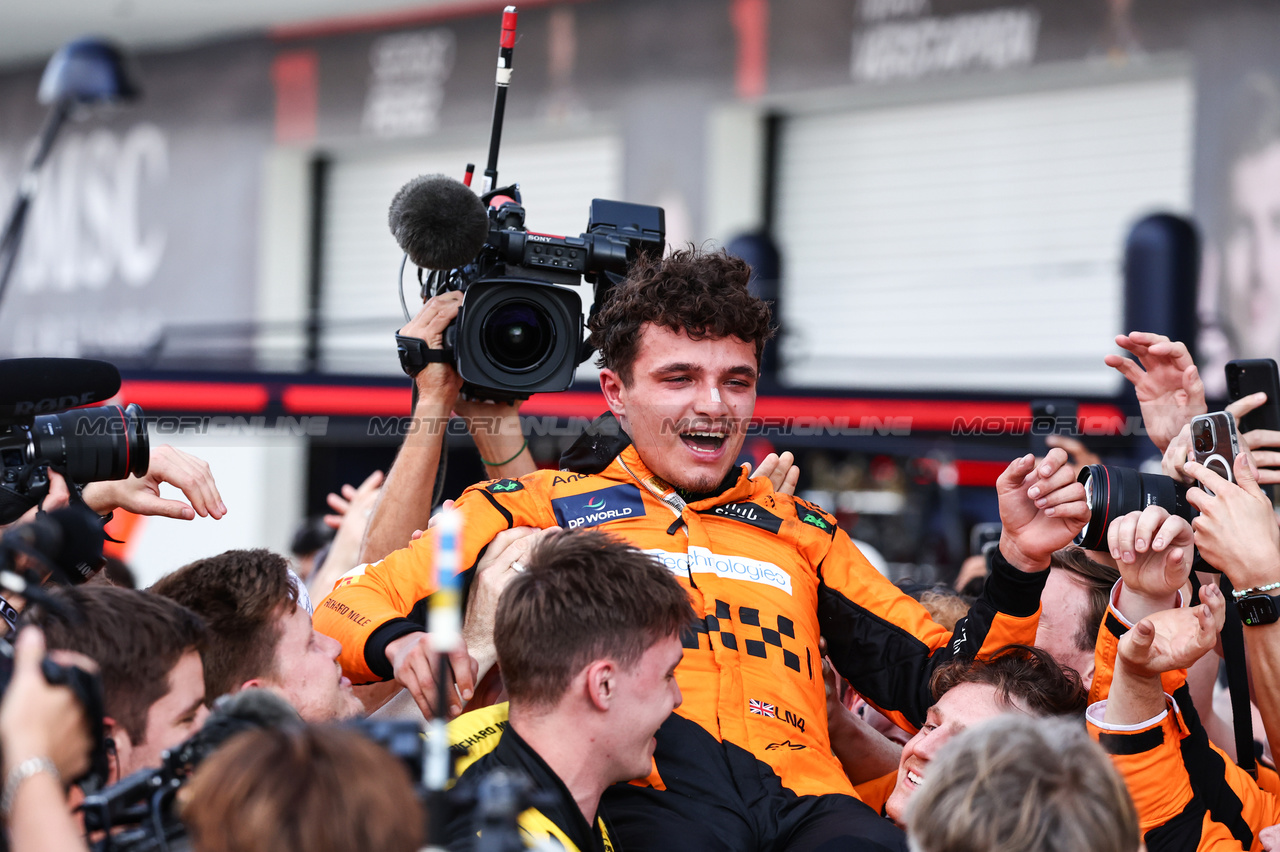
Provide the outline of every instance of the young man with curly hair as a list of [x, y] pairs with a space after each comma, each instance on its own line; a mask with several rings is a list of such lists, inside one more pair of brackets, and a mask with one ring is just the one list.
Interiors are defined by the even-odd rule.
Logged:
[[[925, 721], [931, 672], [954, 656], [982, 655], [1011, 642], [1031, 642], [1050, 554], [1070, 541], [1088, 517], [1083, 494], [1059, 449], [1038, 465], [1029, 455], [1011, 464], [999, 482], [1003, 529], [999, 558], [983, 595], [952, 635], [873, 569], [830, 515], [802, 500], [778, 492], [737, 462], [754, 408], [762, 349], [773, 332], [768, 305], [748, 293], [749, 266], [723, 253], [681, 252], [639, 261], [591, 320], [591, 343], [600, 350], [602, 396], [609, 409], [561, 459], [562, 469], [472, 486], [456, 502], [463, 519], [461, 563], [468, 583], [484, 550], [499, 533], [515, 527], [601, 527], [655, 556], [683, 585], [697, 616], [683, 635], [684, 655], [676, 674], [685, 702], [659, 730], [653, 765], [647, 777], [608, 789], [603, 804], [624, 849], [730, 848], [801, 849], [853, 839], [870, 848], [902, 848], [902, 833], [857, 799], [827, 739], [819, 635], [825, 637], [836, 669], [900, 724], [913, 729]], [[425, 713], [433, 710], [437, 664], [421, 619], [409, 617], [432, 591], [431, 533], [379, 562], [354, 568], [317, 610], [318, 627], [343, 642], [342, 667], [357, 684], [393, 678], [408, 688]], [[470, 667], [464, 652], [451, 660], [461, 702], [471, 698]], [[389, 493], [383, 499], [421, 499], [421, 495]]]

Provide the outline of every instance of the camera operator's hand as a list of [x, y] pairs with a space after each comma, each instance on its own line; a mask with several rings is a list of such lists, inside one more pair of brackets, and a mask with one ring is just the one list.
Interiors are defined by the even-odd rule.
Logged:
[[442, 677], [453, 683], [456, 688], [451, 688], [448, 715], [452, 718], [460, 713], [463, 705], [474, 693], [476, 678], [476, 662], [469, 656], [464, 642], [448, 655], [448, 668], [444, 671], [437, 671], [440, 663], [439, 654], [432, 650], [431, 633], [414, 632], [388, 643], [385, 655], [392, 665], [395, 679], [410, 692], [425, 718], [432, 718], [435, 712], [437, 695], [437, 684]]
[[[30, 757], [48, 757], [53, 763], [65, 784], [82, 775], [88, 770], [92, 743], [86, 711], [69, 686], [51, 686], [40, 669], [45, 653], [45, 639], [36, 627], [23, 628], [16, 641], [13, 677], [0, 708], [0, 744], [3, 748], [5, 775]], [[97, 671], [97, 665], [84, 655], [67, 652], [54, 652], [51, 656], [61, 664], [75, 665], [87, 671]]]
[[1207, 412], [1203, 382], [1185, 344], [1170, 339], [1162, 335], [1137, 331], [1116, 337], [1116, 343], [1137, 357], [1138, 363], [1119, 355], [1107, 355], [1103, 362], [1119, 372], [1134, 385], [1149, 438], [1162, 453], [1184, 425], [1188, 424], [1193, 416]]
[[[197, 516], [221, 519], [227, 512], [207, 461], [168, 445], [151, 449], [148, 473], [142, 477], [130, 476], [126, 479], [89, 483], [83, 490], [84, 501], [98, 514], [105, 514], [119, 507], [139, 515], [160, 516], [191, 521]], [[189, 502], [160, 497], [160, 483], [168, 483], [180, 489]]]
[[[463, 299], [463, 293], [459, 291], [450, 291], [431, 298], [411, 321], [399, 330], [400, 335], [422, 339], [431, 350], [444, 348], [444, 331], [457, 318]], [[414, 379], [419, 395], [419, 404], [428, 401], [444, 408], [447, 413], [453, 406], [462, 385], [462, 381], [452, 366], [446, 363], [434, 362], [428, 364]]]
[[1176, 606], [1178, 592], [1188, 580], [1193, 560], [1193, 537], [1191, 525], [1184, 518], [1168, 513], [1163, 507], [1152, 505], [1143, 510], [1129, 513], [1113, 521], [1107, 530], [1109, 550], [1122, 577], [1122, 583], [1118, 608], [1132, 624], [1149, 615]]
[[1201, 604], [1194, 607], [1162, 610], [1146, 616], [1121, 638], [1118, 648], [1118, 664], [1126, 667], [1136, 677], [1154, 678], [1165, 672], [1188, 668], [1215, 647], [1225, 616], [1225, 597], [1215, 584], [1208, 584], [1201, 588]]
[[763, 476], [769, 479], [775, 491], [783, 495], [793, 496], [800, 476], [800, 470], [793, 455], [789, 450], [779, 455], [775, 453], [770, 453], [762, 460], [756, 470], [752, 472], [751, 478]]
[[524, 569], [521, 563], [538, 542], [561, 531], [561, 527], [551, 527], [544, 530], [526, 526], [504, 530], [494, 537], [477, 563], [468, 599], [463, 635], [467, 649], [477, 664], [478, 677], [485, 675], [497, 660], [494, 642], [494, 622], [499, 599], [507, 584]]
[[1243, 589], [1280, 581], [1280, 531], [1270, 500], [1258, 485], [1252, 461], [1247, 453], [1237, 454], [1233, 467], [1238, 484], [1232, 483], [1200, 464], [1187, 461], [1185, 471], [1213, 494], [1193, 486], [1187, 493], [1187, 502], [1202, 513], [1192, 523], [1196, 547], [1207, 562], [1227, 575], [1236, 589]]
[[1070, 543], [1086, 524], [1090, 516], [1083, 485], [1077, 482], [1064, 450], [1053, 448], [1039, 465], [1030, 453], [1012, 462], [996, 483], [1002, 527], [999, 547], [1004, 559], [1023, 572], [1036, 572], [1048, 568], [1051, 554]]

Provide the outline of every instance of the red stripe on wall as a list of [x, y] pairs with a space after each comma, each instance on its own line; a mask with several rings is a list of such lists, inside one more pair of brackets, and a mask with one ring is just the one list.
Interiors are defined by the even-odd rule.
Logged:
[[410, 389], [406, 387], [390, 388], [367, 388], [344, 386], [305, 385], [292, 385], [285, 388], [282, 395], [282, 403], [287, 413], [294, 414], [324, 414], [336, 416], [410, 416], [412, 400]]
[[137, 403], [145, 409], [253, 413], [266, 409], [270, 394], [263, 384], [132, 380], [122, 381], [119, 397], [126, 403]]

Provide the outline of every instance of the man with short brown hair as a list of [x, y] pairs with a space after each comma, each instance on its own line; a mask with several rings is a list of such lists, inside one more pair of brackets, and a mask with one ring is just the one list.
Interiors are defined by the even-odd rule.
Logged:
[[[694, 616], [685, 591], [655, 559], [611, 536], [592, 529], [555, 534], [539, 542], [501, 596], [495, 618], [494, 634], [499, 664], [509, 696], [509, 726], [499, 734], [501, 706], [463, 715], [451, 725], [451, 740], [478, 744], [454, 791], [462, 802], [496, 769], [514, 770], [524, 774], [549, 802], [519, 816], [520, 832], [535, 840], [547, 837], [572, 850], [612, 849], [608, 827], [597, 817], [600, 798], [607, 786], [648, 774], [656, 742], [653, 735], [682, 700], [674, 672], [683, 655], [680, 634]], [[456, 811], [449, 826], [450, 849], [460, 852], [476, 842], [472, 809]]]
[[97, 663], [101, 673], [111, 783], [144, 768], [158, 766], [162, 752], [180, 743], [198, 730], [208, 713], [205, 704], [206, 693], [200, 654], [206, 642], [206, 630], [197, 615], [175, 602], [143, 592], [106, 586], [89, 585], [51, 590], [75, 615], [57, 613], [43, 606], [28, 606], [22, 620], [43, 630], [48, 649], [80, 652]]
[[164, 577], [150, 588], [150, 592], [178, 601], [202, 616], [210, 632], [203, 657], [210, 699], [251, 687], [269, 688], [282, 696], [310, 723], [355, 717], [364, 709], [335, 661], [340, 649], [337, 642], [314, 630], [310, 614], [298, 604], [298, 590], [285, 558], [264, 549], [236, 550], [193, 562]]

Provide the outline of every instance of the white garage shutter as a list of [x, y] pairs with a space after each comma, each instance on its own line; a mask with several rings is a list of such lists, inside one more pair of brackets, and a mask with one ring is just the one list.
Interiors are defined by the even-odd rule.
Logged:
[[[321, 369], [327, 372], [370, 374], [399, 373], [393, 334], [404, 322], [395, 285], [402, 254], [387, 228], [387, 212], [391, 199], [403, 184], [421, 174], [440, 173], [461, 178], [467, 161], [476, 162], [475, 188], [481, 186], [485, 147], [442, 148], [378, 157], [342, 157], [332, 163], [324, 212], [321, 299]], [[586, 230], [592, 198], [618, 198], [621, 184], [621, 146], [616, 137], [600, 135], [537, 143], [504, 142], [499, 164], [499, 183], [519, 182], [530, 230], [574, 236]], [[413, 313], [416, 283], [406, 286], [406, 298]], [[590, 304], [589, 288], [584, 288], [584, 304]]]
[[785, 379], [789, 384], [915, 390], [1111, 393], [1119, 378], [1100, 361], [1122, 329], [1123, 283], [1121, 265], [1125, 233], [1138, 217], [1157, 210], [1180, 212], [1190, 208], [1192, 84], [1180, 77], [929, 103], [802, 115], [785, 120], [781, 137], [778, 221], [784, 264]]

